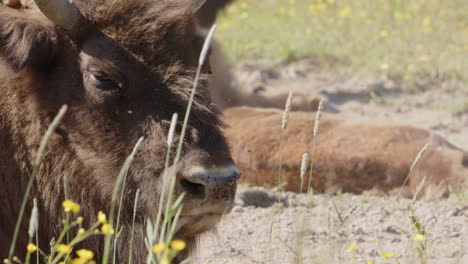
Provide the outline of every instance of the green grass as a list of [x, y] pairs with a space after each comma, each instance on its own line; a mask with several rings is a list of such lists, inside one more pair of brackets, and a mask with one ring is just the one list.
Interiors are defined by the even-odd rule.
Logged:
[[448, 1], [436, 0], [270, 0], [258, 1], [249, 0], [234, 2], [218, 20], [219, 30], [218, 34], [231, 61], [235, 63], [261, 58], [271, 60], [311, 57], [325, 63], [349, 67], [358, 71], [385, 72], [394, 79], [420, 86], [428, 85], [427, 80], [441, 80], [454, 79], [463, 81], [468, 81], [468, 6], [465, 0], [452, 0]]

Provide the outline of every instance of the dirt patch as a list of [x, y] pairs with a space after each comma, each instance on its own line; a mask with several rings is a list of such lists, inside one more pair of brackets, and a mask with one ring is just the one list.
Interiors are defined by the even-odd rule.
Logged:
[[[310, 196], [303, 194], [285, 193], [282, 198], [287, 202], [283, 206], [273, 203], [266, 208], [263, 199], [258, 199], [259, 193], [264, 192], [263, 197], [278, 197], [275, 192], [259, 188], [241, 187], [237, 197], [236, 205], [231, 213], [225, 216], [215, 231], [205, 235], [199, 241], [200, 248], [192, 263], [355, 263], [365, 263], [370, 260], [377, 263], [417, 263], [416, 242], [411, 239], [415, 232], [409, 217], [411, 200], [396, 201], [393, 196], [358, 195], [345, 194], [333, 196], [320, 195]], [[468, 208], [465, 201], [454, 198], [433, 202], [415, 202], [413, 211], [423, 224], [427, 232], [426, 236], [428, 244], [427, 263], [468, 263]], [[394, 254], [391, 259], [385, 259], [379, 255], [382, 251]], [[346, 250], [355, 242], [357, 248], [349, 254]], [[246, 194], [256, 191], [255, 197]]]

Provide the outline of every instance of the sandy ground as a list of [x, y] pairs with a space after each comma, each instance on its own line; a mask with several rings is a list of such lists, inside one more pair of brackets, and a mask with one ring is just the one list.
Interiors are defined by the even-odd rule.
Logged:
[[[370, 260], [374, 263], [418, 263], [417, 243], [410, 238], [415, 232], [409, 217], [412, 211], [421, 222], [427, 233], [427, 263], [468, 263], [468, 193], [454, 195], [447, 199], [428, 202], [417, 201], [411, 206], [411, 200], [396, 200], [394, 196], [379, 195], [370, 193], [360, 195], [342, 194], [331, 196], [321, 194], [312, 196], [302, 194], [284, 193], [281, 207], [277, 202], [277, 195], [274, 191], [252, 187], [240, 186], [233, 212], [224, 217], [215, 231], [205, 234], [199, 241], [199, 248], [192, 259], [193, 263], [363, 263]], [[333, 112], [334, 118], [370, 123], [389, 124], [406, 124], [430, 129], [440, 134], [459, 147], [468, 150], [468, 113], [452, 113], [443, 106], [468, 98], [468, 85], [452, 82], [431, 83], [418, 93], [403, 92], [397, 83], [384, 76], [376, 76], [365, 73], [331, 72], [322, 69], [312, 62], [306, 60], [288, 64], [244, 64], [236, 70], [236, 86], [248, 92], [256, 91], [264, 94], [287, 93], [291, 89], [306, 96], [322, 96], [327, 102], [327, 111]], [[386, 259], [380, 256], [380, 252], [392, 252], [394, 257]], [[354, 241], [357, 249], [350, 253], [346, 251]]]
[[[396, 201], [394, 196], [357, 195], [345, 194], [333, 196], [317, 195], [310, 197], [304, 194], [287, 193], [283, 195], [284, 207], [277, 205], [277, 197], [272, 191], [256, 188], [241, 187], [233, 211], [224, 217], [215, 231], [203, 236], [200, 241], [200, 248], [193, 263], [349, 263], [365, 263], [369, 261], [376, 263], [418, 263], [416, 249], [417, 243], [411, 239], [415, 232], [409, 217], [411, 200]], [[434, 202], [414, 202], [414, 215], [419, 218], [426, 231], [427, 253], [427, 263], [454, 264], [468, 263], [468, 202], [457, 197]], [[380, 256], [380, 252], [391, 252], [396, 256], [386, 259]], [[357, 249], [350, 253], [346, 251], [354, 241]]]

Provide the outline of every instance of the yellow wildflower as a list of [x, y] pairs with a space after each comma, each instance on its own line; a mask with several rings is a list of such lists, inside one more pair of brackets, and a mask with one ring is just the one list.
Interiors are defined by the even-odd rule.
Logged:
[[80, 258], [75, 258], [69, 263], [72, 264], [85, 264], [88, 262], [84, 259]]
[[248, 8], [248, 3], [244, 1], [240, 3], [240, 7], [244, 9]]
[[322, 3], [319, 3], [317, 6], [317, 7], [319, 11], [322, 10], [326, 9], [327, 5]]
[[98, 214], [98, 220], [99, 222], [104, 224], [107, 223], [106, 214], [101, 211], [99, 211]]
[[66, 200], [62, 202], [62, 206], [64, 207], [64, 211], [66, 212], [70, 212], [77, 213], [80, 211], [81, 207], [79, 204], [74, 202], [70, 200]]
[[81, 249], [77, 251], [76, 252], [77, 256], [82, 259], [87, 260], [92, 260], [94, 257], [94, 252], [90, 250], [85, 249]]
[[310, 13], [314, 15], [317, 14], [317, 10], [318, 10], [316, 5], [312, 4], [310, 4], [308, 8]]
[[164, 257], [164, 259], [163, 257], [159, 263], [160, 264], [170, 264], [170, 259], [169, 261], [168, 257]]
[[163, 252], [166, 248], [166, 244], [164, 242], [160, 242], [162, 243], [159, 243], [153, 246], [153, 253], [157, 254]]
[[6, 259], [6, 257], [3, 261], [4, 264], [9, 264], [10, 263], [9, 259]]
[[373, 264], [373, 261], [370, 261], [370, 260], [365, 263], [367, 264]]
[[339, 12], [339, 16], [342, 18], [346, 18], [350, 16], [351, 14], [351, 9], [348, 7], [346, 7], [342, 9]]
[[79, 228], [78, 233], [78, 235], [83, 235], [85, 233], [85, 229], [83, 228]]
[[105, 234], [112, 234], [110, 235], [114, 234], [114, 230], [112, 226], [109, 224], [103, 224], [101, 228], [101, 231]]
[[180, 240], [173, 240], [170, 245], [172, 249], [174, 249], [176, 251], [181, 251], [185, 249], [186, 247], [186, 243], [184, 241]]
[[282, 7], [280, 7], [279, 9], [278, 7], [278, 12], [282, 15], [286, 14], [286, 9]]
[[386, 38], [388, 36], [388, 32], [386, 30], [382, 30], [381, 32], [380, 30], [379, 36], [382, 38]]
[[419, 242], [421, 242], [427, 239], [426, 238], [423, 234], [417, 233], [419, 234], [417, 234], [413, 236], [412, 237], [413, 240]]
[[37, 246], [33, 243], [29, 243], [27, 246], [27, 250], [29, 253], [33, 253], [37, 250]]
[[425, 27], [429, 27], [431, 25], [431, 21], [430, 17], [426, 16], [425, 18], [424, 16], [423, 22], [422, 22]]
[[353, 242], [350, 246], [346, 251], [349, 253], [353, 252], [355, 250], [356, 246], [356, 242]]
[[70, 246], [64, 244], [60, 244], [56, 246], [56, 250], [61, 254], [65, 255], [71, 253], [72, 249]]
[[384, 258], [391, 258], [395, 255], [391, 252], [381, 252], [381, 256]]
[[76, 221], [78, 221], [76, 222], [80, 224], [83, 223], [84, 220], [83, 217], [79, 216], [81, 217], [78, 217]]

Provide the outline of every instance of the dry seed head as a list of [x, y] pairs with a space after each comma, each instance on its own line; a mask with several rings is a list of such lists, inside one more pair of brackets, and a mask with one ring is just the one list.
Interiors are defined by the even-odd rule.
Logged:
[[289, 115], [290, 110], [291, 112], [291, 104], [293, 93], [293, 91], [291, 91], [288, 96], [286, 103], [284, 112], [283, 114], [282, 125], [281, 127], [283, 130], [287, 128], [288, 121]]
[[38, 227], [38, 214], [37, 201], [35, 198], [33, 201], [33, 208], [31, 214], [29, 225], [28, 232], [29, 237], [33, 237]]
[[303, 179], [307, 170], [308, 156], [309, 156], [308, 153], [304, 153], [302, 156], [302, 161], [300, 171], [300, 178]]
[[211, 28], [207, 36], [203, 45], [202, 50], [200, 54], [199, 61], [199, 65], [203, 65], [207, 56], [212, 39], [214, 34], [216, 30], [217, 25], [215, 23]]
[[428, 142], [421, 150], [418, 154], [413, 164], [412, 165], [411, 169], [410, 167], [410, 172], [414, 169], [419, 162], [423, 156], [425, 152], [426, 152], [430, 145]]
[[174, 113], [172, 117], [169, 131], [168, 135], [167, 144], [169, 146], [171, 146], [173, 142], [175, 130], [176, 128], [178, 116], [177, 113]]
[[318, 135], [319, 131], [319, 127], [320, 123], [321, 113], [323, 109], [323, 106], [324, 102], [323, 98], [320, 98], [320, 99], [318, 107], [316, 114], [314, 129], [313, 133], [315, 138]]

